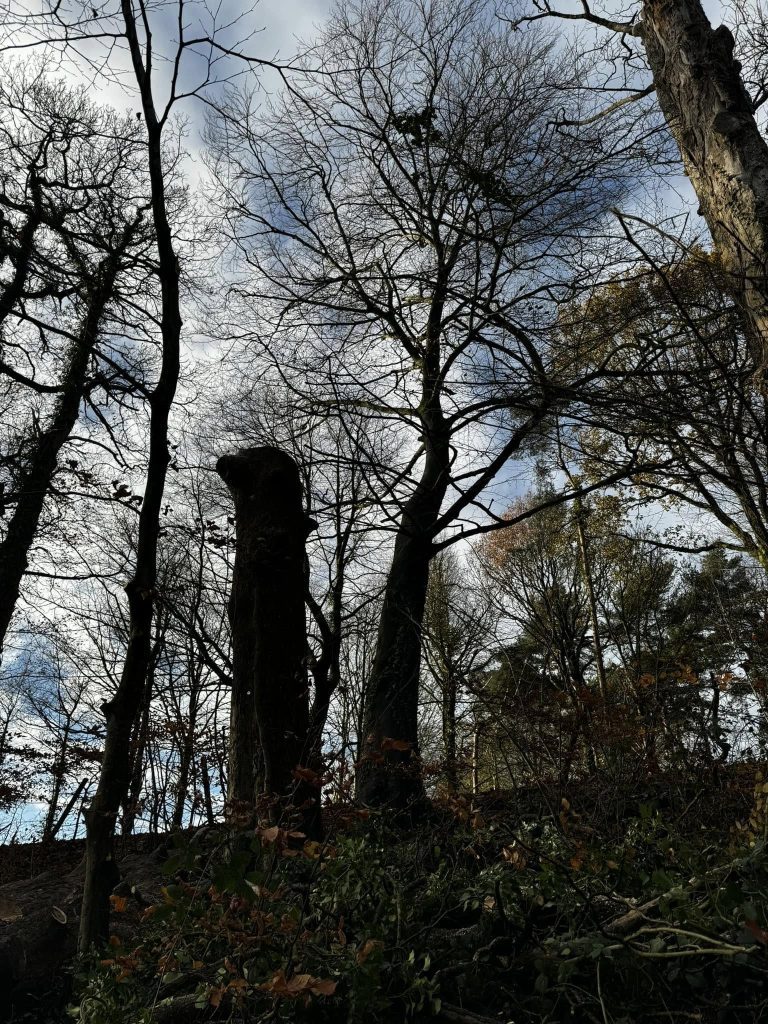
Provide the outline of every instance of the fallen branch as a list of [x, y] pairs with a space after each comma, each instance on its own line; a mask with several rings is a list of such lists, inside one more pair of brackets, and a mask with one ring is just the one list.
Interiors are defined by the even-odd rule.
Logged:
[[474, 1012], [452, 1004], [443, 1003], [438, 1015], [438, 1019], [453, 1024], [499, 1024], [498, 1019], [492, 1018], [474, 1013]]
[[167, 1001], [156, 1004], [150, 1011], [150, 1020], [155, 1024], [178, 1024], [191, 1020], [211, 1020], [217, 1012], [215, 1008], [208, 1004], [201, 1006], [197, 1004], [198, 995], [192, 993], [179, 996]]

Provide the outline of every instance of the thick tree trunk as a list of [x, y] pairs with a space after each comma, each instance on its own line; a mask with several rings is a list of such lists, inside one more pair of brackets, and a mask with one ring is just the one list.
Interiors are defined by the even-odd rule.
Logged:
[[236, 553], [229, 610], [232, 631], [233, 669], [228, 799], [253, 805], [262, 791], [274, 799], [273, 819], [280, 819], [289, 803], [303, 808], [305, 826], [311, 830], [318, 826], [318, 793], [294, 775], [296, 769], [308, 763], [308, 696], [305, 603], [305, 544], [309, 524], [303, 510], [301, 486], [297, 465], [289, 455], [273, 447], [249, 448], [221, 458], [216, 466], [234, 498], [237, 528]]
[[[364, 727], [363, 754], [359, 762], [356, 791], [359, 800], [369, 806], [403, 809], [422, 800], [424, 795], [418, 760], [418, 703], [421, 650], [421, 632], [428, 581], [432, 539], [429, 534], [413, 535], [404, 522], [398, 534], [388, 578], [377, 638], [376, 654], [368, 683]], [[417, 503], [411, 499], [409, 510]]]
[[171, 831], [177, 831], [182, 828], [187, 798], [189, 794], [193, 755], [192, 739], [191, 735], [185, 738], [180, 751], [180, 759], [178, 779], [174, 802], [174, 808], [171, 820]]
[[323, 765], [322, 749], [324, 732], [329, 710], [331, 698], [338, 686], [340, 679], [340, 667], [338, 663], [340, 650], [340, 637], [334, 636], [333, 643], [332, 662], [322, 675], [313, 674], [313, 680], [315, 687], [315, 692], [310, 711], [308, 736], [309, 764], [315, 772], [321, 772]]
[[439, 404], [435, 373], [423, 383], [427, 399], [422, 410], [426, 453], [422, 478], [404, 508], [387, 582], [377, 638], [376, 654], [367, 687], [362, 756], [359, 761], [356, 791], [358, 799], [367, 805], [402, 810], [421, 804], [425, 796], [418, 756], [418, 706], [422, 627], [433, 547], [433, 536], [448, 483], [450, 459], [447, 428]]
[[479, 794], [479, 777], [480, 763], [481, 741], [481, 726], [476, 723], [473, 734], [472, 765], [472, 792], [475, 796]]
[[[151, 704], [154, 687], [154, 675], [155, 657], [153, 656], [147, 676], [143, 706], [134, 725], [129, 755], [131, 765], [128, 793], [124, 803], [121, 827], [123, 834], [132, 834], [138, 812], [144, 782], [145, 758], [149, 737], [149, 731]], [[159, 644], [159, 639], [155, 645], [155, 652]]]
[[668, 125], [679, 146], [685, 169], [698, 197], [702, 212], [747, 318], [758, 365], [765, 374], [768, 351], [768, 146], [758, 130], [751, 101], [740, 76], [741, 66], [733, 57], [734, 39], [725, 25], [713, 30], [698, 0], [643, 0], [642, 21], [634, 30], [642, 37], [660, 106]]

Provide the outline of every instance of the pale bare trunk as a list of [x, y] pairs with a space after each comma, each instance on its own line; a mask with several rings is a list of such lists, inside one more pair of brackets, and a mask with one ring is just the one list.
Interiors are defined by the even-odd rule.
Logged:
[[768, 353], [768, 147], [758, 128], [751, 100], [741, 79], [741, 66], [733, 57], [734, 39], [725, 25], [713, 30], [698, 0], [644, 0], [641, 23], [634, 31], [642, 37], [661, 109], [680, 150], [685, 170], [691, 181], [718, 252], [731, 279], [733, 289], [745, 313], [758, 366], [765, 372]]

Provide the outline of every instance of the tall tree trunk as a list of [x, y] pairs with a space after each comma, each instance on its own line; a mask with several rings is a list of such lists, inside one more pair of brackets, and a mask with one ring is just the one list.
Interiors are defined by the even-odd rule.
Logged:
[[223, 725], [220, 730], [214, 730], [212, 753], [216, 763], [216, 768], [222, 792], [229, 794], [229, 785], [228, 758], [230, 746], [229, 736], [226, 729]]
[[[178, 784], [171, 825], [172, 831], [181, 830], [183, 823], [185, 806], [190, 787], [190, 779], [193, 768], [195, 734], [196, 724], [196, 710], [191, 699], [189, 713], [179, 753], [179, 765]], [[198, 696], [194, 695], [193, 699], [196, 702]]]
[[320, 630], [322, 647], [320, 657], [314, 660], [311, 667], [314, 690], [314, 695], [310, 709], [308, 731], [309, 765], [318, 774], [322, 769], [322, 749], [323, 735], [332, 696], [339, 684], [341, 675], [342, 607], [343, 575], [337, 570], [337, 577], [331, 592], [331, 607], [328, 618], [311, 595], [307, 593], [307, 603]]
[[[88, 781], [85, 777], [80, 782], [53, 826], [50, 831], [49, 839], [53, 840], [56, 836], [63, 826], [72, 809], [86, 788]], [[77, 827], [76, 821], [75, 832]]]
[[587, 513], [581, 498], [576, 498], [574, 504], [575, 520], [580, 564], [582, 579], [587, 595], [598, 685], [603, 702], [607, 699], [607, 681], [596, 594], [594, 585], [592, 560], [588, 537], [584, 525]]
[[254, 804], [261, 790], [275, 800], [272, 816], [278, 821], [290, 800], [296, 807], [309, 803], [304, 810], [305, 828], [316, 829], [319, 822], [317, 792], [294, 775], [296, 768], [307, 765], [309, 723], [305, 602], [305, 543], [309, 525], [303, 510], [300, 477], [295, 461], [286, 453], [274, 447], [246, 448], [218, 460], [217, 469], [233, 495], [237, 525], [236, 552], [229, 611], [232, 634], [233, 664], [229, 781], [229, 799]]
[[206, 824], [210, 827], [214, 826], [215, 820], [211, 795], [211, 789], [209, 771], [209, 767], [207, 755], [203, 754], [200, 763], [200, 768], [201, 780], [203, 791], [206, 820]]
[[481, 740], [481, 725], [476, 722], [473, 733], [472, 762], [472, 792], [475, 797], [479, 794], [479, 778], [480, 762]]
[[54, 836], [54, 828], [56, 821], [56, 815], [59, 799], [64, 783], [71, 725], [71, 720], [68, 719], [65, 726], [52, 770], [52, 788], [49, 806], [42, 832], [42, 842], [46, 843], [52, 840]]
[[8, 742], [11, 731], [11, 724], [14, 719], [14, 715], [20, 699], [20, 695], [16, 694], [9, 699], [9, 702], [5, 709], [5, 714], [0, 731], [0, 768], [2, 766], [11, 746]]
[[[145, 757], [149, 736], [150, 713], [154, 683], [154, 671], [155, 661], [153, 657], [147, 676], [143, 706], [134, 724], [129, 756], [131, 765], [128, 791], [124, 804], [121, 828], [124, 835], [132, 833], [139, 807], [139, 803], [144, 783]], [[158, 639], [156, 646], [160, 645]]]
[[112, 254], [105, 258], [95, 276], [88, 299], [87, 311], [78, 337], [72, 341], [59, 395], [47, 425], [29, 445], [25, 467], [18, 482], [15, 505], [0, 547], [0, 653], [4, 642], [19, 595], [21, 583], [28, 566], [28, 554], [36, 534], [45, 499], [49, 492], [61, 449], [68, 439], [77, 420], [86, 385], [90, 358], [95, 348], [106, 308], [113, 294], [121, 257], [135, 229], [135, 224], [126, 229], [122, 245]]
[[178, 262], [167, 212], [162, 147], [162, 135], [165, 118], [158, 118], [153, 99], [150, 54], [144, 60], [131, 0], [120, 0], [125, 31], [141, 99], [147, 134], [147, 153], [161, 292], [162, 365], [159, 379], [150, 399], [149, 452], [144, 498], [140, 511], [134, 575], [126, 587], [129, 616], [129, 637], [120, 681], [113, 699], [102, 706], [106, 717], [106, 738], [98, 786], [86, 815], [87, 831], [84, 890], [79, 933], [79, 951], [86, 952], [95, 943], [106, 940], [109, 933], [109, 897], [119, 874], [113, 857], [113, 839], [117, 813], [126, 796], [130, 780], [130, 741], [134, 723], [144, 698], [151, 653], [151, 632], [157, 577], [157, 553], [160, 516], [168, 463], [168, 424], [179, 376], [181, 322]]
[[[376, 652], [367, 689], [363, 737], [363, 754], [359, 761], [356, 792], [359, 800], [368, 805], [403, 810], [424, 800], [424, 789], [418, 762], [418, 705], [422, 631], [434, 532], [448, 484], [450, 460], [448, 432], [439, 402], [437, 354], [435, 349], [425, 361], [421, 417], [424, 428], [425, 460], [422, 476], [413, 494], [404, 507], [386, 587], [377, 638]], [[400, 749], [387, 741], [397, 741]]]
[[661, 109], [681, 152], [684, 166], [699, 200], [701, 210], [747, 318], [757, 364], [765, 373], [768, 351], [768, 147], [756, 124], [752, 102], [741, 79], [741, 66], [733, 57], [734, 39], [725, 25], [713, 30], [698, 0], [643, 0], [642, 21], [633, 32], [642, 37]]
[[444, 775], [448, 789], [452, 792], [456, 792], [458, 788], [457, 737], [456, 714], [457, 690], [455, 675], [449, 670], [446, 675], [442, 688], [441, 700], [442, 722], [442, 734], [445, 760]]

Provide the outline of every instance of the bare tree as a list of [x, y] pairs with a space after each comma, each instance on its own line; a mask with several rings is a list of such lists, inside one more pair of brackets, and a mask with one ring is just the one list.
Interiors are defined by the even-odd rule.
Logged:
[[0, 651], [8, 629], [45, 505], [60, 473], [60, 454], [72, 435], [83, 405], [98, 387], [108, 361], [113, 364], [107, 345], [100, 355], [98, 345], [119, 321], [122, 298], [138, 285], [134, 269], [144, 255], [151, 236], [142, 223], [146, 207], [145, 177], [141, 173], [140, 142], [134, 122], [90, 105], [83, 92], [47, 80], [35, 63], [16, 65], [0, 86], [0, 106], [4, 115], [0, 137], [6, 168], [0, 199], [4, 254], [12, 270], [0, 300], [1, 343], [0, 387], [4, 379], [25, 397], [15, 400], [21, 411], [32, 395], [36, 404], [22, 415], [28, 426], [16, 432], [15, 445], [0, 455], [6, 473], [2, 498], [4, 509], [10, 509], [0, 542]]
[[[494, 27], [484, 4], [392, 3], [351, 5], [338, 9], [320, 45], [307, 58], [304, 72], [291, 75], [283, 96], [266, 114], [254, 109], [250, 96], [233, 94], [210, 124], [209, 135], [222, 215], [246, 267], [240, 297], [269, 322], [269, 337], [244, 334], [256, 357], [268, 346], [280, 373], [308, 409], [341, 417], [347, 407], [368, 413], [369, 432], [390, 431], [400, 440], [401, 456], [395, 465], [371, 466], [395, 542], [366, 702], [366, 749], [357, 786], [365, 802], [405, 804], [421, 792], [416, 752], [420, 633], [429, 569], [438, 536], [464, 520], [469, 534], [488, 513], [483, 497], [492, 479], [541, 432], [549, 414], [577, 390], [567, 373], [556, 379], [550, 329], [557, 297], [567, 291], [576, 264], [583, 265], [585, 239], [620, 192], [630, 165], [623, 141], [584, 127], [578, 139], [560, 134], [552, 116], [567, 81], [576, 107], [580, 101], [572, 70], [544, 36], [506, 37]], [[229, 320], [229, 333], [245, 337]]]

